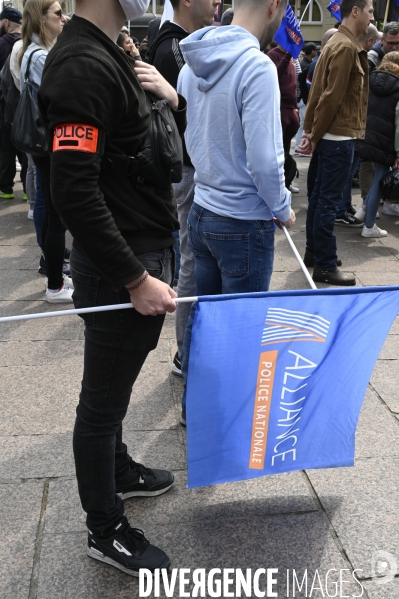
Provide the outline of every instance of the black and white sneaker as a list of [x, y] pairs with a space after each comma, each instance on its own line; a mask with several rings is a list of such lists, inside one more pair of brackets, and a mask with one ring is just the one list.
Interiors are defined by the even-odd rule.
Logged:
[[172, 373], [176, 375], [177, 376], [183, 377], [181, 367], [181, 360], [177, 351], [176, 353], [173, 360], [172, 367]]
[[96, 536], [89, 531], [88, 538], [87, 555], [92, 558], [115, 567], [129, 575], [139, 577], [139, 569], [143, 568], [151, 570], [166, 568], [170, 567], [170, 561], [165, 552], [155, 546], [151, 545], [140, 529], [131, 528], [125, 516], [121, 520], [107, 536], [105, 535]]
[[340, 226], [344, 226], [350, 228], [356, 228], [361, 227], [363, 226], [363, 222], [358, 219], [348, 212], [345, 212], [344, 215], [337, 216], [335, 220], [335, 224]]
[[140, 496], [145, 497], [158, 496], [168, 491], [171, 487], [174, 481], [174, 474], [166, 470], [151, 469], [146, 467], [141, 464], [134, 462], [130, 457], [131, 465], [131, 469], [129, 474], [123, 479], [116, 482], [116, 493], [124, 500], [132, 497], [136, 497]]

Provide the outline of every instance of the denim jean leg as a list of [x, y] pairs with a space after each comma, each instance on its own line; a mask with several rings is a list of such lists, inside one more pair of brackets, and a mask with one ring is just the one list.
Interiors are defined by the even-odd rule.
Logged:
[[314, 226], [314, 219], [319, 195], [322, 176], [322, 164], [318, 150], [316, 149], [313, 154], [312, 161], [316, 157], [317, 172], [313, 172], [311, 186], [309, 186], [309, 172], [308, 175], [308, 192], [311, 188], [311, 193], [310, 193], [307, 213], [306, 218], [306, 253], [314, 256], [314, 240], [313, 236]]
[[390, 167], [382, 164], [374, 163], [374, 175], [371, 187], [369, 192], [365, 200], [365, 203], [367, 207], [366, 212], [365, 222], [365, 226], [371, 228], [375, 223], [377, 213], [381, 196], [379, 186], [380, 179], [384, 176], [390, 171]]
[[[127, 449], [122, 440], [122, 422], [127, 410], [133, 385], [149, 352], [156, 347], [165, 315], [154, 316], [143, 316], [133, 309], [115, 311], [85, 315], [85, 343], [84, 372], [75, 426], [73, 443], [79, 492], [83, 508], [87, 513], [87, 526], [96, 534], [100, 534], [113, 526], [123, 514], [123, 502], [115, 493], [115, 480], [124, 476], [128, 469]], [[74, 303], [78, 308], [96, 305], [116, 304], [130, 302], [127, 290], [114, 291], [89, 261], [73, 249], [71, 256], [71, 271], [74, 284]], [[171, 283], [172, 277], [172, 255], [170, 249], [138, 255], [138, 258], [151, 275]]]
[[314, 244], [315, 266], [322, 270], [332, 270], [336, 269], [337, 253], [336, 238], [333, 232], [337, 212], [352, 164], [354, 148], [354, 140], [339, 141], [339, 142], [322, 139], [319, 143], [320, 161], [320, 168], [318, 174], [321, 173], [316, 209], [314, 214], [313, 233]]
[[342, 215], [351, 207], [352, 203], [352, 181], [355, 174], [359, 166], [361, 158], [356, 154], [354, 154], [353, 160], [343, 194], [342, 200], [339, 207], [337, 211], [338, 216]]
[[[264, 291], [268, 290], [272, 273], [274, 254], [274, 221], [246, 221], [223, 217], [201, 207], [194, 202], [188, 221], [189, 244], [194, 256], [195, 264], [195, 274], [198, 295], [232, 294], [237, 293]], [[182, 354], [182, 373], [187, 372], [191, 339], [192, 311], [186, 329]], [[183, 410], [185, 407], [185, 391], [182, 400]]]
[[[194, 258], [188, 244], [188, 231], [187, 226], [188, 216], [193, 203], [195, 186], [194, 181], [194, 167], [183, 166], [183, 174], [182, 181], [174, 186], [178, 217], [180, 226], [180, 271], [177, 292], [179, 297], [191, 297], [196, 295], [196, 287], [194, 275]], [[186, 324], [191, 310], [191, 304], [187, 303], [182, 303], [177, 306], [175, 321], [176, 338], [178, 353], [181, 357]]]

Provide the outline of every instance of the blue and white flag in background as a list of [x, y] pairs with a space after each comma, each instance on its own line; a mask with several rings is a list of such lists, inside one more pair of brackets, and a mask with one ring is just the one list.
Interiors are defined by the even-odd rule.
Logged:
[[327, 7], [333, 17], [334, 17], [340, 22], [342, 21], [341, 17], [340, 8], [341, 0], [331, 0], [331, 1]]
[[302, 49], [304, 42], [299, 26], [292, 8], [288, 3], [287, 6], [286, 11], [279, 29], [274, 36], [274, 40], [280, 45], [296, 59], [299, 55]]
[[201, 297], [195, 313], [189, 363], [187, 394], [188, 485], [194, 487], [247, 479], [301, 469], [351, 466], [354, 462], [356, 425], [367, 386], [382, 345], [399, 310], [399, 287], [370, 287], [351, 289], [328, 289]]

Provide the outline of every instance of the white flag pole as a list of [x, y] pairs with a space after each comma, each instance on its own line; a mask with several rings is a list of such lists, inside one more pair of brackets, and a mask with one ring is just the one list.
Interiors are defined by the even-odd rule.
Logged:
[[[130, 309], [134, 307], [131, 303], [124, 303], [126, 304], [121, 304], [102, 306], [97, 306], [88, 308], [64, 310], [49, 312], [4, 317], [0, 317], [0, 323], [46, 318], [75, 315], [118, 310], [125, 309]], [[300, 255], [285, 226], [281, 225], [283, 231], [294, 254], [297, 259], [304, 274], [312, 290], [317, 288], [308, 271]], [[174, 299], [175, 303], [190, 303], [198, 301], [199, 297], [193, 296], [194, 297], [176, 298]]]
[[308, 2], [306, 6], [304, 11], [303, 11], [301, 19], [299, 21], [298, 25], [300, 26], [302, 22], [304, 16], [308, 8], [313, 0], [308, 0]]
[[285, 226], [281, 225], [283, 231], [295, 256], [296, 257], [305, 276], [309, 284], [312, 289], [317, 289], [317, 288], [306, 267], [302, 259]]
[[[0, 323], [6, 322], [28, 320], [32, 320], [42, 318], [47, 318], [80, 314], [86, 314], [91, 313], [125, 309], [129, 309], [135, 307], [130, 303], [123, 304], [119, 304], [78, 309], [64, 310], [49, 312], [14, 316], [8, 317], [0, 317]], [[188, 297], [184, 298], [174, 298], [175, 303], [191, 303], [198, 300], [198, 297]]]

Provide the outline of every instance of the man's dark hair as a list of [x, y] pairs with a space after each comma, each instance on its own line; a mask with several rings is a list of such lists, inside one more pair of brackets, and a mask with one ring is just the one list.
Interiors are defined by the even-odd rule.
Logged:
[[174, 9], [178, 8], [180, 0], [170, 0], [171, 4], [173, 8]]
[[390, 22], [386, 24], [383, 30], [383, 36], [385, 36], [387, 34], [391, 34], [395, 35], [399, 34], [399, 23], [397, 22]]
[[367, 4], [367, 0], [342, 0], [340, 7], [341, 19], [349, 17], [352, 11], [353, 7], [358, 7], [362, 12]]

